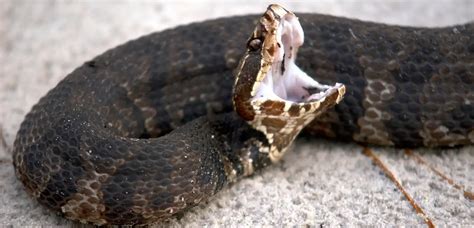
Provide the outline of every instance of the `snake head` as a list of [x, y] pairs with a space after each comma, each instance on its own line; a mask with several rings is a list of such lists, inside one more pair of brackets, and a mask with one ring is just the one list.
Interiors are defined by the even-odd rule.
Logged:
[[264, 134], [270, 144], [269, 155], [272, 161], [278, 161], [300, 131], [316, 117], [341, 101], [345, 92], [344, 85], [337, 83], [332, 86], [320, 84], [296, 66], [295, 61], [298, 49], [304, 43], [304, 33], [296, 15], [278, 5], [274, 4], [269, 6], [258, 22], [254, 31], [247, 42], [247, 49], [237, 69], [233, 96], [234, 108], [239, 115], [256, 129]]

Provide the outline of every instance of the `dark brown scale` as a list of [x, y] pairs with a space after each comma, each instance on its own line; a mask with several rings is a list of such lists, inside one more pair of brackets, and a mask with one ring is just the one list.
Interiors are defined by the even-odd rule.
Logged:
[[[267, 143], [262, 134], [252, 129], [234, 114], [222, 114], [232, 112], [233, 71], [246, 47], [248, 36], [252, 32], [258, 16], [252, 15], [203, 22], [148, 35], [110, 50], [78, 68], [69, 75], [36, 104], [22, 123], [15, 142], [14, 164], [18, 176], [28, 191], [44, 205], [74, 219], [101, 224], [136, 224], [147, 223], [167, 218], [208, 198], [227, 184], [231, 179], [244, 173], [241, 158], [245, 155], [254, 160], [255, 170], [270, 164], [269, 158], [260, 152], [256, 142]], [[474, 57], [473, 25], [431, 29], [394, 27], [328, 16], [301, 14], [299, 18], [305, 32], [305, 43], [300, 49], [297, 62], [307, 73], [323, 83], [343, 82], [347, 88], [346, 98], [339, 105], [308, 127], [307, 132], [361, 142], [404, 146], [468, 144], [473, 142], [474, 100]], [[368, 109], [367, 99], [378, 102], [375, 109]], [[393, 91], [382, 95], [387, 83], [393, 84]], [[380, 112], [389, 116], [377, 122]], [[387, 138], [374, 138], [385, 133]], [[369, 87], [375, 91], [366, 92]]]

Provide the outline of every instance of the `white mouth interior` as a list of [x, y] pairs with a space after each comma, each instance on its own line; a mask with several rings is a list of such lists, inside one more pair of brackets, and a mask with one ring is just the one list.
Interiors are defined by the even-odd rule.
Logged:
[[328, 94], [329, 89], [334, 87], [323, 85], [314, 80], [304, 72], [295, 64], [295, 60], [298, 48], [303, 44], [304, 38], [303, 30], [296, 16], [291, 14], [286, 14], [282, 19], [277, 31], [277, 40], [279, 47], [271, 68], [261, 83], [254, 98], [257, 99], [283, 100], [298, 103], [304, 103], [319, 100]]

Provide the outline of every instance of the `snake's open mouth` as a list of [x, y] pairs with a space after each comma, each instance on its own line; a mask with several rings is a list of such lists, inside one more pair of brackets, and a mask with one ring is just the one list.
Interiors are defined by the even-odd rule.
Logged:
[[332, 86], [320, 84], [309, 76], [295, 64], [298, 50], [304, 41], [304, 33], [296, 15], [280, 6], [275, 4], [269, 6], [260, 19], [255, 29], [247, 43], [247, 51], [240, 63], [237, 73], [233, 97], [235, 109], [240, 116], [246, 120], [253, 120], [257, 116], [262, 114], [274, 116], [280, 118], [291, 110], [291, 119], [304, 119], [308, 116], [318, 115], [341, 100], [345, 92], [345, 88], [340, 82]]
[[272, 161], [278, 161], [301, 130], [315, 118], [341, 101], [345, 92], [345, 86], [337, 82], [334, 86], [323, 85], [317, 82], [296, 66], [295, 61], [298, 49], [304, 42], [304, 32], [296, 16], [279, 5], [270, 5], [259, 21], [247, 44], [247, 51], [240, 63], [235, 81], [233, 99], [236, 112], [257, 130], [263, 133], [271, 145], [267, 152]]
[[[254, 86], [254, 93], [253, 100], [260, 99], [284, 101], [295, 103], [305, 103], [319, 100], [329, 95], [342, 86], [340, 83], [333, 86], [323, 85], [314, 80], [303, 71], [295, 64], [298, 48], [303, 44], [304, 38], [304, 32], [296, 16], [280, 7], [271, 6], [267, 12], [278, 16], [271, 20], [270, 17], [262, 17], [261, 23], [264, 24], [266, 29], [273, 26], [273, 31], [269, 31], [266, 35], [261, 48], [264, 60], [269, 62], [266, 64], [262, 64], [262, 74], [258, 77]], [[255, 42], [251, 40], [250, 43]]]

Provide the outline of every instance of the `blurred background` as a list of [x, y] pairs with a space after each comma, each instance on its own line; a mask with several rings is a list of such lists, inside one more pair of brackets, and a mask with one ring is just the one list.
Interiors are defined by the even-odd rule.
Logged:
[[[53, 215], [30, 199], [16, 180], [11, 165], [11, 150], [16, 132], [24, 116], [39, 99], [60, 80], [77, 66], [110, 48], [142, 35], [187, 23], [225, 16], [253, 13], [262, 14], [269, 3], [280, 3], [293, 12], [314, 12], [393, 24], [416, 26], [445, 26], [474, 20], [474, 0], [364, 0], [272, 1], [220, 1], [200, 0], [196, 1], [92, 0], [67, 1], [39, 0], [0, 0], [0, 224], [27, 225], [63, 225], [72, 223]], [[173, 220], [169, 225], [187, 225], [191, 226], [212, 225], [333, 225], [402, 224], [421, 225], [425, 222], [416, 214], [404, 198], [367, 158], [360, 154], [360, 147], [351, 144], [341, 145], [324, 141], [311, 142], [299, 142], [283, 163], [255, 177], [239, 182], [232, 188], [218, 195], [215, 200], [192, 211], [179, 220]], [[459, 192], [445, 184], [436, 176], [409, 160], [395, 149], [378, 149], [378, 153], [391, 167], [417, 200], [428, 212], [437, 224], [474, 226], [474, 204], [461, 196]], [[425, 158], [472, 191], [474, 180], [474, 151], [471, 146], [460, 150], [438, 151], [420, 150]]]

